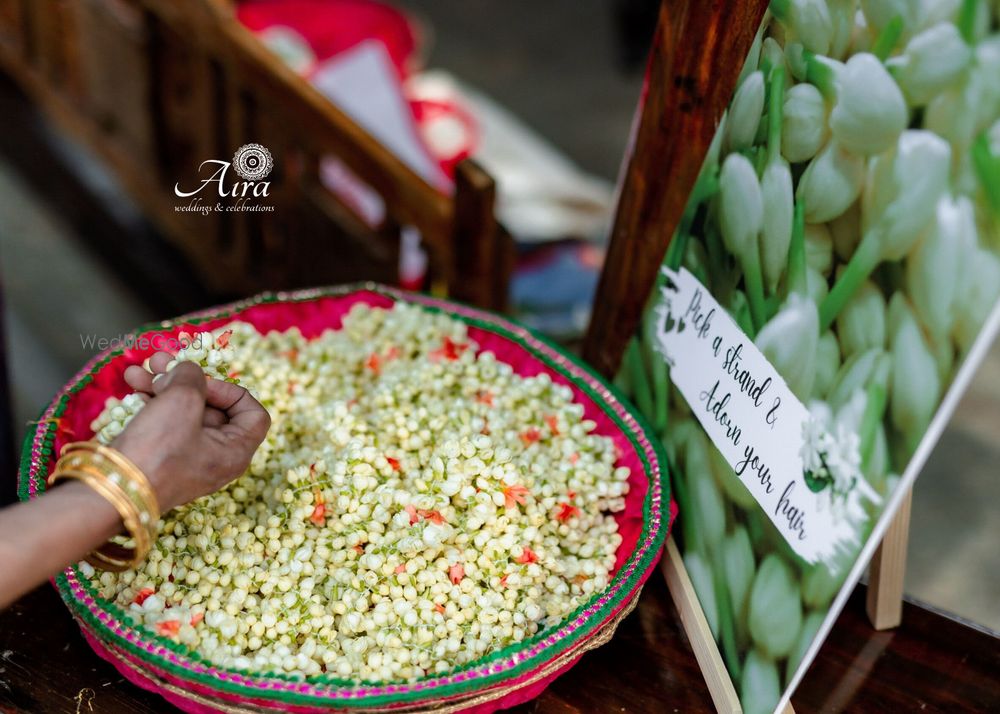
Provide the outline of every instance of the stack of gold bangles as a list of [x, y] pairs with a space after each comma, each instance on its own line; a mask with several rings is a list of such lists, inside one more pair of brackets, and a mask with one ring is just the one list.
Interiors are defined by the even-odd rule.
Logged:
[[77, 479], [96, 491], [116, 508], [134, 545], [129, 547], [110, 541], [91, 553], [86, 559], [91, 565], [105, 570], [120, 571], [136, 567], [145, 559], [156, 536], [156, 530], [160, 515], [156, 497], [146, 477], [138, 467], [117, 450], [94, 441], [68, 443], [61, 451], [60, 458], [48, 480], [50, 486], [67, 479]]

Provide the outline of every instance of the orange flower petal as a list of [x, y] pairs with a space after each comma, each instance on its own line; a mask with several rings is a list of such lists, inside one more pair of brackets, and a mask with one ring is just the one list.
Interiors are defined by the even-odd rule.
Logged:
[[152, 588], [144, 588], [138, 592], [133, 600], [133, 603], [141, 606], [147, 599], [155, 593], [155, 590]]
[[564, 502], [559, 505], [559, 509], [555, 517], [558, 521], [565, 523], [572, 518], [579, 516], [580, 512], [577, 507], [565, 502]]
[[309, 518], [310, 521], [317, 525], [322, 525], [325, 521], [325, 515], [326, 509], [324, 503], [319, 503], [315, 505], [312, 513]]
[[522, 552], [522, 554], [515, 561], [522, 564], [534, 563], [538, 561], [538, 556], [531, 548], [525, 547]]
[[419, 516], [437, 525], [444, 525], [445, 520], [438, 510], [427, 510], [421, 509], [416, 512], [420, 515]]
[[541, 437], [541, 433], [539, 429], [535, 427], [531, 427], [519, 434], [519, 438], [521, 439], [525, 446], [528, 446], [539, 441]]
[[516, 484], [502, 488], [502, 492], [505, 498], [505, 508], [514, 508], [518, 504], [524, 505], [526, 502], [526, 497], [530, 492], [524, 485]]
[[162, 636], [166, 636], [170, 637], [178, 635], [181, 624], [178, 620], [167, 620], [156, 623], [156, 629], [157, 633]]
[[460, 563], [453, 565], [449, 568], [449, 578], [453, 584], [459, 584], [465, 575], [464, 566]]

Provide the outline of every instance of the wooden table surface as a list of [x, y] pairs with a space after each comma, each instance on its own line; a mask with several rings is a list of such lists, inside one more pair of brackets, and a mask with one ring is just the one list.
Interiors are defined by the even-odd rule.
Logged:
[[[999, 712], [1000, 704], [1000, 641], [995, 634], [914, 604], [906, 603], [903, 624], [897, 631], [873, 632], [864, 615], [864, 586], [859, 586], [792, 701], [797, 712]], [[518, 708], [519, 714], [563, 714], [601, 712], [711, 712], [713, 707], [661, 576], [654, 573], [635, 612], [625, 620], [610, 643], [584, 656], [578, 665], [534, 701]], [[175, 711], [164, 700], [127, 682], [108, 664], [91, 652], [54, 590], [45, 585], [0, 614], [0, 710], [8, 714], [140, 714]]]

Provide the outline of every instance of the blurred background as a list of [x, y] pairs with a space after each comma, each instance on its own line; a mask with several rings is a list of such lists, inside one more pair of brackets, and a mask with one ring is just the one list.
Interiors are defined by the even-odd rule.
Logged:
[[[12, 408], [12, 437], [18, 442], [50, 398], [102, 345], [144, 323], [262, 291], [369, 279], [442, 293], [510, 313], [572, 346], [585, 329], [615, 205], [615, 181], [627, 147], [658, 3], [645, 0], [510, 2], [415, 0], [389, 5], [359, 0], [0, 0], [0, 262], [7, 379], [1, 396]], [[916, 485], [907, 578], [910, 596], [1000, 630], [1000, 513], [994, 503], [1000, 420], [1000, 348], [994, 346]], [[272, 161], [267, 196], [240, 195], [238, 148], [253, 143]], [[231, 163], [220, 184], [202, 184], [225, 162]], [[3, 499], [14, 495], [8, 478]]]

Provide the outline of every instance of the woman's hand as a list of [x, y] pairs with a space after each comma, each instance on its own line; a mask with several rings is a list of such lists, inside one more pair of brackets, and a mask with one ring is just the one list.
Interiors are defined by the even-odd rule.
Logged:
[[[197, 365], [184, 362], [165, 374], [171, 355], [161, 352], [151, 357], [150, 366], [157, 377], [136, 366], [127, 368], [125, 378], [132, 388], [146, 395], [149, 401], [112, 443], [144, 472], [157, 495], [162, 512], [223, 487], [247, 468], [254, 452], [267, 433], [271, 419], [264, 409], [245, 389], [234, 384], [207, 378]], [[77, 560], [122, 529], [121, 517], [114, 506], [98, 493], [79, 481], [70, 481], [31, 501], [4, 509], [0, 515], [0, 609], [66, 566]]]
[[183, 361], [167, 373], [166, 366], [173, 357], [168, 352], [158, 352], [148, 361], [153, 374], [138, 366], [131, 366], [124, 372], [125, 379], [133, 389], [148, 396], [150, 401], [130, 422], [112, 444], [136, 464], [148, 478], [157, 496], [162, 512], [219, 489], [243, 473], [270, 426], [269, 414], [246, 389], [235, 384], [208, 378], [197, 365]]

